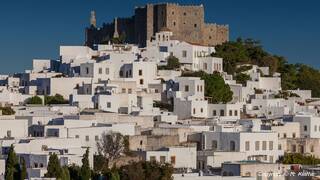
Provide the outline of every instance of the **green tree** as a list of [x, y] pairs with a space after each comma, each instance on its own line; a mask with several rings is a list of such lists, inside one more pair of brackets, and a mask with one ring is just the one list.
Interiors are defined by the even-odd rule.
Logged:
[[53, 95], [55, 96], [45, 96], [45, 104], [67, 104], [69, 103], [68, 100], [65, 100], [62, 95], [58, 94]]
[[156, 162], [142, 161], [138, 161], [140, 162], [132, 162], [129, 164], [121, 167], [119, 171], [120, 173], [120, 179], [123, 180], [139, 180], [143, 179], [144, 180], [151, 179], [172, 180], [173, 168], [170, 164], [160, 164]]
[[2, 115], [14, 115], [15, 113], [15, 111], [10, 107], [0, 107], [0, 111], [2, 111]]
[[180, 63], [178, 58], [174, 56], [169, 56], [167, 59], [167, 68], [169, 69], [173, 69], [171, 70], [176, 69], [180, 68]]
[[239, 83], [243, 85], [244, 86], [246, 86], [246, 82], [251, 79], [249, 75], [242, 73], [237, 73], [235, 77], [234, 77], [237, 83]]
[[34, 96], [32, 97], [27, 99], [26, 102], [28, 104], [42, 104], [42, 99], [38, 96]]
[[27, 179], [28, 174], [27, 173], [26, 163], [24, 158], [22, 158], [21, 161], [21, 180]]
[[99, 154], [103, 156], [105, 160], [106, 167], [109, 167], [109, 163], [121, 157], [122, 153], [124, 153], [125, 146], [124, 141], [124, 137], [122, 134], [118, 133], [110, 132], [112, 133], [104, 133], [102, 136], [102, 137], [98, 143], [97, 141], [97, 146]]
[[108, 169], [105, 158], [104, 159], [103, 155], [99, 154], [98, 155], [94, 155], [93, 159], [94, 167], [94, 172], [99, 173], [106, 171]]
[[172, 70], [179, 69], [180, 67], [180, 63], [178, 58], [174, 56], [169, 56], [167, 59], [167, 65], [163, 66], [159, 66], [158, 69], [161, 70]]
[[72, 180], [81, 180], [81, 167], [78, 166], [74, 164], [72, 164], [72, 165], [68, 167], [69, 174]]
[[83, 156], [82, 160], [81, 175], [81, 180], [89, 180], [91, 177], [91, 172], [89, 162], [89, 149], [88, 147], [84, 155]]
[[210, 97], [212, 103], [226, 103], [231, 101], [232, 99], [233, 93], [231, 90], [229, 85], [224, 82], [224, 80], [218, 72], [216, 72], [212, 74], [208, 74], [202, 71], [198, 71], [200, 72], [184, 73], [183, 76], [194, 77], [199, 77], [204, 80], [205, 84], [205, 88], [204, 86], [205, 92], [205, 96]]
[[21, 179], [21, 169], [19, 164], [18, 159], [14, 150], [14, 146], [12, 145], [11, 144], [8, 155], [6, 162], [5, 171], [5, 179], [8, 180], [12, 180]]
[[313, 157], [315, 156], [310, 155], [306, 155], [298, 153], [285, 153], [285, 154], [281, 159], [280, 157], [280, 162], [282, 162], [284, 164], [294, 164], [311, 165], [315, 165], [320, 164], [320, 159]]
[[61, 180], [70, 180], [70, 176], [69, 171], [67, 166], [65, 166], [61, 168], [62, 170]]
[[61, 166], [60, 167], [60, 163], [58, 157], [54, 152], [53, 154], [51, 154], [49, 158], [49, 162], [47, 168], [47, 174], [46, 172], [45, 177], [50, 177], [59, 179], [63, 178], [63, 170]]

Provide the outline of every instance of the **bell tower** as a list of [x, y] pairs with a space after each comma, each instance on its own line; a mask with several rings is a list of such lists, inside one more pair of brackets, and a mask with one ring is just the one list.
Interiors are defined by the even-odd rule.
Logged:
[[90, 21], [90, 25], [96, 28], [96, 16], [95, 11], [91, 11]]

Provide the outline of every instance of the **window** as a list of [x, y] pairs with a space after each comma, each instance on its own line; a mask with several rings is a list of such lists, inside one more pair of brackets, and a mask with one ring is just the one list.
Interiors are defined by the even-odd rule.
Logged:
[[273, 141], [269, 141], [269, 150], [273, 150]]
[[174, 11], [172, 11], [172, 15], [174, 15]]
[[292, 136], [294, 138], [296, 138], [296, 133], [293, 133]]
[[11, 130], [8, 130], [7, 133], [7, 137], [10, 138], [12, 133], [11, 134]]
[[315, 124], [314, 129], [315, 133], [317, 130], [317, 126]]
[[109, 68], [106, 68], [105, 70], [105, 74], [107, 74], [108, 76], [109, 72]]
[[130, 94], [132, 93], [132, 89], [130, 87], [128, 90], [129, 95]]
[[273, 163], [273, 156], [269, 156], [269, 162], [272, 163]]
[[217, 115], [216, 110], [213, 110], [213, 116], [216, 116]]
[[186, 16], [186, 12], [184, 12], [183, 15]]
[[238, 116], [238, 111], [236, 109], [234, 112], [234, 116]]
[[203, 133], [201, 139], [201, 150], [205, 150], [206, 148], [206, 137]]
[[307, 131], [308, 129], [306, 125], [304, 125], [304, 131]]
[[95, 137], [95, 141], [98, 141], [99, 140], [99, 136], [97, 134]]
[[218, 145], [216, 140], [213, 140], [212, 143], [212, 150], [217, 150]]
[[267, 148], [267, 143], [268, 142], [264, 141], [262, 143], [262, 150], [266, 150]]
[[142, 79], [140, 79], [140, 85], [143, 85], [144, 84], [144, 80]]
[[235, 151], [235, 141], [230, 141], [230, 151]]
[[193, 109], [193, 114], [197, 113], [196, 112], [196, 109], [194, 107]]
[[278, 150], [282, 150], [282, 148], [281, 144], [278, 144]]
[[154, 156], [150, 156], [150, 161], [155, 162], [156, 161], [156, 157]]
[[248, 151], [250, 150], [250, 143], [251, 142], [247, 141], [245, 143], [245, 150]]
[[165, 156], [160, 156], [160, 163], [163, 164], [165, 163]]
[[139, 72], [139, 76], [142, 76], [142, 70], [140, 68]]
[[292, 146], [291, 149], [292, 147], [292, 152], [296, 152], [296, 145], [292, 145]]
[[285, 132], [283, 135], [284, 138], [287, 138], [287, 136]]
[[201, 107], [200, 112], [203, 113], [203, 108], [202, 109]]
[[126, 93], [126, 89], [124, 88], [122, 88], [122, 93]]
[[171, 164], [174, 165], [176, 164], [176, 157], [175, 156], [171, 156], [170, 161], [171, 159]]
[[232, 110], [229, 110], [229, 116], [232, 116]]
[[111, 108], [111, 102], [107, 102], [107, 108]]
[[195, 29], [197, 26], [197, 24], [194, 24]]
[[224, 116], [224, 110], [220, 110], [220, 116]]
[[314, 146], [312, 145], [310, 149], [311, 152], [314, 152]]
[[168, 47], [166, 46], [159, 46], [159, 51], [162, 52], [168, 52]]
[[255, 149], [257, 152], [260, 148], [260, 142], [259, 141], [255, 141]]
[[201, 93], [203, 90], [203, 86], [201, 84], [200, 89]]
[[75, 138], [79, 138], [79, 135], [75, 135]]
[[173, 22], [173, 26], [177, 25], [176, 24], [176, 22]]
[[185, 57], [183, 58], [187, 57], [187, 51], [183, 50], [182, 53], [182, 57]]
[[86, 74], [89, 74], [89, 69], [90, 68], [86, 67]]
[[184, 90], [185, 88], [185, 92], [188, 92], [189, 90], [189, 86], [187, 85], [186, 84]]
[[200, 90], [200, 88], [198, 84], [197, 86], [197, 92], [201, 91]]
[[99, 68], [99, 74], [102, 74], [102, 68]]
[[123, 76], [123, 72], [124, 71], [120, 70], [119, 75], [121, 78]]
[[89, 141], [89, 136], [87, 136], [89, 135], [85, 136], [85, 140], [88, 141]]
[[204, 69], [207, 70], [207, 63], [204, 63]]

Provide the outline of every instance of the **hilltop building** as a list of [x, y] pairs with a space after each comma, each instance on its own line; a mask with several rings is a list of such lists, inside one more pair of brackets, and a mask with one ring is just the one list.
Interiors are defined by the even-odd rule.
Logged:
[[165, 29], [167, 29], [173, 32], [173, 39], [209, 46], [220, 44], [229, 40], [229, 30], [228, 25], [220, 25], [208, 23], [205, 23], [204, 18], [204, 5], [183, 5], [168, 3], [162, 3], [160, 4], [148, 4], [144, 6], [135, 8], [134, 14], [132, 17], [120, 18], [115, 18], [113, 22], [109, 23], [103, 23], [101, 28], [96, 27], [95, 13], [91, 11], [90, 25], [85, 32], [86, 34], [85, 45], [93, 47], [94, 44], [99, 44], [107, 42], [113, 38], [121, 38], [124, 42], [137, 44], [141, 47], [145, 47], [147, 41], [151, 40], [158, 31]]

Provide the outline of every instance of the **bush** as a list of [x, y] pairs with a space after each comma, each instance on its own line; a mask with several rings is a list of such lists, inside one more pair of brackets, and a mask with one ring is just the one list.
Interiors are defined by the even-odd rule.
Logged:
[[219, 73], [216, 72], [212, 74], [208, 74], [202, 71], [198, 71], [200, 72], [195, 72], [183, 73], [182, 76], [191, 77], [200, 77], [203, 81], [204, 79], [205, 85], [204, 89], [205, 91], [205, 96], [210, 97], [212, 103], [226, 103], [231, 101], [232, 99], [233, 93], [231, 90], [229, 85], [224, 82], [224, 80]]
[[142, 161], [138, 162], [133, 162], [128, 165], [124, 166], [123, 166], [118, 170], [120, 175], [120, 179], [123, 180], [130, 180], [151, 179], [172, 180], [173, 168], [170, 164], [160, 164], [156, 162]]
[[58, 94], [57, 94], [53, 96], [45, 96], [45, 104], [68, 104], [69, 102], [69, 101], [64, 99], [62, 95]]
[[235, 78], [236, 82], [242, 84], [244, 86], [246, 86], [246, 82], [251, 79], [249, 75], [242, 73], [238, 73], [240, 74], [236, 74]]
[[11, 115], [15, 114], [15, 111], [10, 107], [0, 107], [1, 112], [2, 110], [2, 115]]
[[42, 104], [42, 100], [39, 96], [35, 96], [30, 98], [29, 97], [26, 101], [26, 104]]
[[167, 65], [165, 66], [159, 66], [158, 69], [163, 70], [172, 70], [179, 69], [180, 67], [179, 59], [174, 56], [169, 56], [167, 59]]
[[298, 153], [286, 153], [281, 159], [280, 157], [280, 162], [282, 162], [284, 164], [293, 164], [310, 165], [315, 165], [320, 164], [320, 159], [318, 159], [311, 155], [305, 155]]

